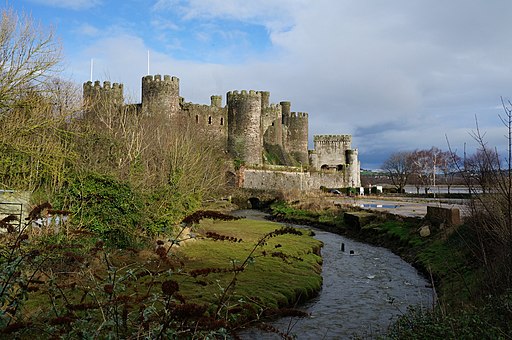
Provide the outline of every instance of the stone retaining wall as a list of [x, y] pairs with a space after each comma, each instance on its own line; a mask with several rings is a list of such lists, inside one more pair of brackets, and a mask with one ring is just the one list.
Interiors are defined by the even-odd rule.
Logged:
[[433, 206], [427, 206], [427, 213], [425, 218], [431, 222], [439, 225], [443, 224], [447, 226], [457, 226], [463, 223], [461, 222], [460, 212], [458, 208], [449, 208]]

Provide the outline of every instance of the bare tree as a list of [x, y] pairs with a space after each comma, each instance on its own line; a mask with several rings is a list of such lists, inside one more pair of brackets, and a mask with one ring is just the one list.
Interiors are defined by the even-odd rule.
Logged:
[[474, 154], [466, 158], [465, 165], [465, 170], [472, 180], [476, 181], [483, 193], [489, 192], [490, 193], [495, 183], [496, 171], [499, 171], [499, 158], [497, 150], [490, 149], [485, 145], [481, 145]]
[[413, 172], [418, 180], [416, 184], [417, 190], [419, 194], [419, 186], [423, 186], [426, 194], [427, 194], [431, 187], [436, 184], [436, 175], [440, 168], [442, 164], [443, 156], [443, 152], [436, 147], [432, 147], [428, 150], [415, 150], [412, 154]]
[[0, 11], [0, 161], [0, 186], [8, 188], [34, 190], [44, 184], [49, 187], [58, 188], [58, 183], [62, 182], [66, 160], [72, 157], [72, 153], [63, 142], [63, 123], [72, 106], [77, 104], [76, 95], [74, 102], [70, 100], [64, 105], [56, 99], [72, 98], [55, 84], [60, 81], [55, 77], [60, 59], [60, 47], [51, 30], [47, 30], [35, 23], [30, 16], [18, 13], [8, 7]]
[[[504, 290], [509, 288], [512, 283], [512, 238], [512, 167], [511, 163], [512, 151], [512, 102], [502, 100], [504, 114], [499, 116], [506, 130], [507, 148], [505, 155], [505, 166], [497, 149], [489, 147], [485, 139], [485, 133], [482, 133], [476, 120], [476, 129], [471, 135], [478, 145], [478, 151], [472, 156], [467, 158], [464, 163], [465, 169], [461, 172], [472, 196], [468, 206], [470, 215], [466, 222], [476, 237], [476, 244], [471, 248], [482, 263], [485, 277], [482, 281], [490, 291], [494, 291], [498, 294]], [[474, 185], [476, 176], [478, 185]]]
[[19, 15], [11, 9], [3, 9], [1, 13], [0, 32], [0, 120], [8, 107], [12, 106], [22, 93], [29, 90], [34, 91], [41, 88], [40, 85], [53, 77], [56, 65], [60, 62], [60, 46], [54, 38], [52, 31], [47, 32], [39, 25], [35, 24], [31, 17], [25, 14]]
[[455, 180], [460, 173], [460, 169], [462, 168], [462, 158], [455, 154], [453, 154], [449, 151], [445, 151], [440, 154], [439, 168], [443, 176], [443, 182], [447, 187], [447, 193], [450, 194], [450, 187], [454, 184]]
[[412, 153], [408, 151], [404, 151], [400, 152], [396, 152], [391, 154], [387, 160], [383, 163], [382, 167], [388, 174], [393, 184], [397, 187], [398, 192], [402, 193], [406, 184], [407, 184], [413, 169], [413, 165], [411, 157]]

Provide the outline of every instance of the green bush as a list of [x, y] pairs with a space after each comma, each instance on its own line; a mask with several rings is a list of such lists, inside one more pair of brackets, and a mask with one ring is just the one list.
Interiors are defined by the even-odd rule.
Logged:
[[411, 309], [389, 328], [386, 338], [393, 339], [509, 339], [512, 335], [512, 328], [510, 322], [512, 315], [512, 311], [510, 307], [512, 294], [508, 293], [498, 297], [493, 297], [488, 299], [485, 304], [476, 308], [468, 308], [446, 313], [439, 305], [433, 310], [415, 309]]
[[136, 242], [136, 237], [140, 234], [143, 215], [143, 202], [140, 197], [129, 185], [109, 176], [92, 173], [72, 176], [61, 191], [55, 196], [54, 203], [58, 208], [70, 210], [72, 214], [72, 220], [75, 225], [82, 226], [96, 233], [110, 245], [123, 248], [134, 246]]

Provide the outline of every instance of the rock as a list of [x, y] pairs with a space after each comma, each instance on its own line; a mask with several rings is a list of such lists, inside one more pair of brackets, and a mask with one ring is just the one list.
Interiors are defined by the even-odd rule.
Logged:
[[419, 230], [420, 236], [422, 237], [426, 237], [430, 236], [431, 233], [430, 228], [427, 224], [426, 226], [422, 226]]

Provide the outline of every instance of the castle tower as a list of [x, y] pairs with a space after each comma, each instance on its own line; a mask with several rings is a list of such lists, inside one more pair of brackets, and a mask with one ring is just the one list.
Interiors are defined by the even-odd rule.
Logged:
[[227, 92], [228, 120], [228, 151], [235, 157], [246, 163], [258, 165], [262, 163], [262, 155], [263, 147], [261, 131], [261, 106], [262, 104], [261, 93], [252, 90], [248, 92], [244, 90], [240, 93], [237, 91]]
[[142, 110], [143, 114], [152, 116], [159, 115], [163, 115], [171, 120], [175, 118], [180, 109], [179, 80], [177, 77], [172, 77], [164, 74], [163, 80], [160, 74], [153, 76], [149, 75], [142, 78]]
[[345, 151], [346, 166], [345, 170], [346, 180], [347, 185], [351, 187], [361, 187], [360, 172], [360, 162], [358, 159], [358, 149], [349, 149]]
[[112, 110], [118, 111], [124, 105], [123, 86], [124, 85], [116, 83], [110, 84], [112, 82], [106, 81], [101, 85], [100, 81], [95, 81], [94, 84], [90, 81], [83, 84], [83, 98], [86, 109], [86, 116], [94, 116], [100, 112], [105, 113], [113, 112]]
[[222, 96], [218, 95], [213, 95], [210, 97], [211, 101], [211, 105], [212, 107], [221, 108], [222, 106]]
[[290, 102], [281, 102], [282, 112], [282, 117], [283, 125], [287, 127], [287, 135], [282, 137], [285, 139], [285, 151], [289, 152], [296, 160], [302, 164], [309, 164], [308, 147], [308, 114], [303, 112], [290, 112], [291, 107]]
[[283, 137], [282, 118], [281, 104], [271, 104], [267, 107], [262, 109], [262, 129], [264, 140], [264, 144], [271, 145], [277, 145], [282, 146]]
[[318, 170], [333, 170], [340, 171], [345, 169], [347, 163], [347, 156], [351, 157], [350, 161], [354, 164], [354, 155], [357, 159], [357, 153], [351, 153], [346, 151], [351, 149], [351, 135], [314, 135], [314, 152], [316, 156], [315, 164], [311, 165]]

